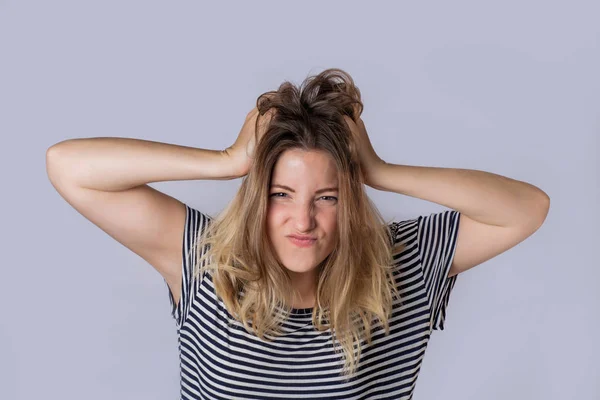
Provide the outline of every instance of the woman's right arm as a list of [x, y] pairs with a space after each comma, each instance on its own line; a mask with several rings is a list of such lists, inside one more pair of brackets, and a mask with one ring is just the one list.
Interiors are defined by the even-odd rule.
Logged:
[[210, 150], [136, 139], [112, 137], [70, 139], [51, 146], [46, 152], [46, 167], [49, 180], [61, 196], [74, 208], [87, 219], [152, 265], [167, 281], [175, 300], [179, 301], [181, 285], [182, 244], [186, 210], [182, 202], [151, 187], [146, 183], [177, 180], [226, 180], [241, 177], [240, 170], [224, 151]]

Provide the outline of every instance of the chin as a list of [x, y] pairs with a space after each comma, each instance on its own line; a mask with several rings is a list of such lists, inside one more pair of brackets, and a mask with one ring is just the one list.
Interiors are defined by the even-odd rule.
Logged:
[[304, 273], [309, 272], [315, 269], [317, 265], [300, 265], [293, 263], [284, 263], [285, 268], [290, 271], [297, 273]]
[[313, 261], [309, 262], [298, 262], [298, 259], [293, 259], [289, 260], [285, 260], [282, 264], [287, 270], [298, 273], [302, 273], [309, 272], [315, 269], [318, 265], [318, 263]]

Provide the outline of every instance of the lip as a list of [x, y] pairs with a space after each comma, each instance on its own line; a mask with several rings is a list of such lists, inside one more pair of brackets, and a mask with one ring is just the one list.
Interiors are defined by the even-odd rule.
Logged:
[[289, 236], [288, 237], [292, 243], [299, 247], [311, 247], [316, 241], [316, 239], [309, 238], [307, 239], [301, 239], [297, 236]]

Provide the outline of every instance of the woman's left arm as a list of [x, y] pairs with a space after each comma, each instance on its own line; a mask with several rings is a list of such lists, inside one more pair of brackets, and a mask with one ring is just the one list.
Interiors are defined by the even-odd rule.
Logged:
[[538, 228], [546, 218], [550, 202], [549, 196], [539, 188], [528, 183], [492, 173], [478, 170], [389, 164], [384, 162], [366, 174], [367, 184], [375, 189], [393, 192], [430, 201], [458, 211], [481, 223], [502, 227], [510, 227], [525, 226]]
[[531, 184], [488, 172], [478, 170], [401, 165], [387, 163], [378, 157], [370, 143], [364, 124], [360, 118], [356, 124], [350, 117], [345, 117], [358, 146], [366, 184], [376, 189], [407, 195], [439, 204], [460, 212], [461, 216], [459, 225], [457, 249], [449, 276], [465, 271], [509, 249], [533, 234], [543, 223], [548, 213], [550, 204], [549, 196], [542, 190]]

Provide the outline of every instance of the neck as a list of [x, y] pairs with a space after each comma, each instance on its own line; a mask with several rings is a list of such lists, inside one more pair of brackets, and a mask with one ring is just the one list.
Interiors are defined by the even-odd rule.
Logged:
[[294, 300], [292, 307], [295, 308], [308, 308], [314, 306], [316, 299], [315, 293], [316, 291], [315, 273], [312, 271], [305, 273], [298, 273], [291, 271], [289, 271], [292, 281], [293, 287], [298, 293], [299, 297]]

